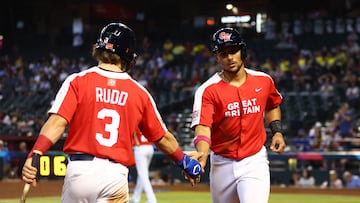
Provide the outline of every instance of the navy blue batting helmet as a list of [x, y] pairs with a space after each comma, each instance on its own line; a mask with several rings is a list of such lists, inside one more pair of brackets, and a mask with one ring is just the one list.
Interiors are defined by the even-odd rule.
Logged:
[[214, 53], [223, 47], [228, 46], [239, 46], [241, 50], [241, 58], [244, 59], [246, 58], [246, 44], [240, 34], [236, 29], [227, 27], [228, 28], [222, 28], [218, 30], [213, 34], [212, 39], [212, 45], [211, 43], [212, 52]]
[[125, 61], [126, 65], [127, 66], [136, 64], [135, 63], [136, 56], [135, 51], [136, 41], [135, 34], [132, 29], [125, 25], [121, 23], [111, 23], [102, 28], [98, 41], [97, 39], [96, 49], [102, 49], [110, 51], [119, 55], [121, 59]]

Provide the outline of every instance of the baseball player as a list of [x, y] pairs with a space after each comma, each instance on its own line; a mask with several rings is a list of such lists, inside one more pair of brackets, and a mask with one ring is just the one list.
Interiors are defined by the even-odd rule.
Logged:
[[152, 158], [154, 154], [154, 149], [152, 143], [148, 141], [148, 140], [138, 129], [133, 136], [133, 148], [135, 160], [136, 164], [137, 176], [136, 184], [134, 190], [133, 195], [130, 200], [131, 203], [140, 203], [142, 191], [144, 191], [147, 199], [147, 203], [155, 203], [157, 202], [151, 183], [149, 179], [149, 168]]
[[195, 93], [191, 126], [195, 131], [194, 145], [198, 151], [204, 154], [199, 160], [204, 169], [208, 158], [204, 155], [210, 154], [210, 186], [213, 203], [268, 203], [270, 184], [269, 164], [266, 149], [264, 145], [267, 137], [264, 125], [264, 118], [269, 125], [273, 134], [270, 149], [280, 154], [285, 147], [281, 126], [281, 116], [280, 105], [283, 98], [277, 90], [271, 77], [265, 73], [248, 69], [244, 66], [246, 58], [246, 45], [238, 31], [232, 28], [222, 28], [214, 33], [212, 39], [212, 50], [216, 59], [222, 70], [216, 73], [200, 86]]
[[70, 75], [63, 83], [49, 112], [49, 118], [43, 126], [22, 170], [22, 180], [35, 186], [37, 168], [31, 166], [33, 153], [44, 154], [63, 134], [66, 127], [68, 127], [68, 134], [64, 143], [63, 150], [69, 157], [62, 193], [62, 202], [66, 203], [79, 202], [119, 202], [124, 203], [129, 201], [128, 186], [128, 167], [135, 164], [131, 142], [134, 131], [139, 127], [149, 141], [154, 143], [158, 149], [168, 156], [181, 168], [192, 185], [198, 182], [201, 169], [199, 162], [191, 158], [182, 151], [173, 135], [168, 131], [161, 118], [153, 99], [147, 90], [141, 86], [138, 82], [134, 81], [126, 71], [135, 65], [135, 34], [129, 27], [121, 23], [110, 23], [102, 29], [98, 40], [93, 49], [92, 56], [98, 61], [97, 65], [81, 72]]

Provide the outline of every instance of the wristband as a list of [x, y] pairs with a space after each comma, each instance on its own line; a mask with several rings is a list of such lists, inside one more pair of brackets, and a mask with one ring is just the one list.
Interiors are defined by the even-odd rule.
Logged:
[[200, 141], [204, 141], [207, 142], [210, 146], [211, 144], [211, 140], [208, 136], [202, 135], [197, 135], [194, 140], [193, 142], [195, 147]]
[[40, 152], [42, 156], [53, 144], [51, 140], [47, 137], [43, 135], [40, 134], [37, 139], [32, 149], [28, 155], [28, 158], [31, 158], [33, 155], [35, 150], [36, 153]]
[[273, 135], [278, 132], [282, 133], [282, 125], [280, 120], [276, 120], [272, 121], [269, 125], [270, 129], [272, 133], [272, 135]]
[[171, 159], [176, 163], [183, 159], [185, 155], [181, 148], [179, 147], [178, 147], [175, 152], [171, 153], [173, 154], [168, 154], [169, 158]]

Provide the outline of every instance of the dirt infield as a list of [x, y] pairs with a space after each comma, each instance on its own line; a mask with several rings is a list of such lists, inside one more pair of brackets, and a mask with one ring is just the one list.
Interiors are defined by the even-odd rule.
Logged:
[[[271, 193], [304, 193], [313, 194], [352, 195], [360, 196], [360, 189], [324, 189], [314, 188], [312, 189], [296, 188], [271, 187]], [[29, 197], [54, 196], [60, 196], [62, 188], [63, 181], [49, 181], [43, 180], [39, 182], [36, 188], [31, 188], [29, 193]], [[21, 180], [4, 180], [0, 182], [0, 198], [13, 198], [20, 197], [24, 184]], [[154, 189], [158, 191], [209, 191], [209, 184], [200, 184], [192, 188], [189, 184], [179, 184], [181, 185], [163, 186], [154, 186]], [[130, 186], [131, 189], [134, 186]]]

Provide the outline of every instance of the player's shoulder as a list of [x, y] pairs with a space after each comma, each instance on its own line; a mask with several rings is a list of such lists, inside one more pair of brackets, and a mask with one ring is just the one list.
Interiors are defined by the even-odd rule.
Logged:
[[67, 83], [71, 82], [78, 79], [79, 78], [81, 78], [89, 74], [90, 73], [97, 72], [97, 70], [96, 66], [91, 66], [93, 67], [89, 67], [89, 68], [78, 72], [74, 72], [68, 75], [64, 82]]
[[267, 77], [271, 78], [271, 76], [265, 72], [258, 70], [251, 69], [249, 68], [245, 68], [246, 73], [254, 76], [260, 76]]
[[258, 70], [251, 69], [249, 68], [245, 68], [246, 73], [249, 75], [254, 77], [258, 80], [261, 79], [259, 80], [271, 82], [273, 83], [273, 79], [268, 73]]
[[199, 86], [196, 92], [204, 92], [205, 90], [206, 89], [212, 86], [217, 84], [218, 83], [222, 80], [218, 73], [217, 72], [214, 74], [203, 83]]
[[200, 88], [205, 88], [218, 83], [222, 80], [221, 77], [220, 77], [218, 72], [215, 73], [202, 84], [201, 83]]

